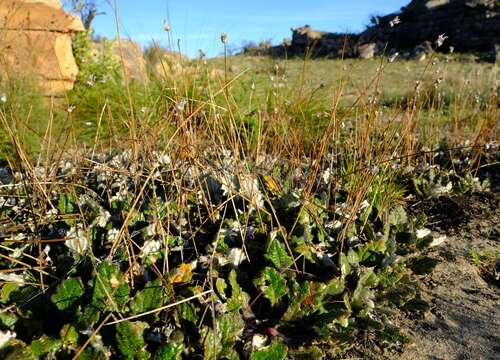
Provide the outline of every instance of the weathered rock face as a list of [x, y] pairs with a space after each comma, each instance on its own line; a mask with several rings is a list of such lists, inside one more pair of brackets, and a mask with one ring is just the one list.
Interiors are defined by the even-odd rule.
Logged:
[[[376, 54], [385, 49], [397, 51], [408, 50], [412, 57], [416, 59], [424, 59], [430, 50], [428, 44], [435, 42], [439, 35], [444, 34], [448, 37], [440, 49], [442, 51], [448, 51], [451, 45], [455, 51], [464, 52], [476, 51], [485, 52], [493, 52], [494, 46], [500, 43], [500, 2], [496, 0], [412, 0], [408, 6], [402, 8], [400, 12], [378, 18], [378, 24], [369, 28], [361, 34], [339, 34], [316, 31], [307, 26], [301, 28], [293, 29], [293, 36], [291, 44], [284, 44], [271, 48], [269, 54], [277, 56], [288, 54], [294, 56], [301, 56], [309, 52], [312, 56], [349, 57], [356, 56], [368, 58], [372, 56], [372, 50]], [[395, 17], [399, 15], [400, 23], [394, 22]]]
[[78, 17], [66, 13], [62, 7], [59, 0], [0, 0], [0, 73], [29, 75], [31, 74], [38, 78], [45, 95], [59, 95], [73, 87], [78, 71], [72, 52], [71, 37], [73, 33], [84, 30], [82, 23]]
[[[476, 51], [490, 52], [500, 40], [500, 3], [496, 0], [412, 0], [408, 6], [402, 8], [400, 12], [379, 18], [379, 24], [365, 31], [361, 36], [361, 41], [387, 43], [390, 48], [405, 49], [411, 49], [427, 41], [434, 42], [440, 34], [446, 34], [447, 38], [442, 49], [447, 50], [451, 45], [456, 50], [461, 52]], [[392, 27], [390, 22], [398, 15], [402, 23]]]
[[[147, 82], [147, 74], [145, 61], [140, 46], [131, 40], [125, 39], [116, 39], [110, 42], [111, 50], [123, 73], [123, 78], [125, 79], [143, 82]], [[105, 50], [104, 45], [100, 42], [93, 42], [92, 47], [92, 55], [96, 62], [100, 56]]]
[[376, 44], [374, 43], [367, 43], [369, 44], [360, 45], [357, 49], [358, 56], [362, 59], [370, 59], [374, 57], [376, 48]]
[[113, 52], [117, 57], [122, 65], [124, 76], [130, 79], [134, 79], [143, 82], [147, 81], [147, 75], [145, 61], [140, 46], [136, 43], [130, 40], [115, 40], [112, 45]]
[[285, 44], [271, 48], [269, 52], [273, 55], [280, 55], [287, 54], [293, 56], [298, 56], [309, 55], [313, 57], [327, 56], [332, 57], [338, 57], [343, 56], [350, 57], [355, 55], [355, 44], [357, 40], [357, 35], [353, 34], [346, 34], [322, 32], [314, 30], [308, 25], [303, 27], [292, 29], [293, 34], [292, 39], [290, 44]]

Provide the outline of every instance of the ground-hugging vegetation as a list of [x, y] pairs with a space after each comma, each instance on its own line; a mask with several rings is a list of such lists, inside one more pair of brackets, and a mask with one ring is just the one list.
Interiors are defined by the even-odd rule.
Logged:
[[[391, 321], [397, 312], [424, 312], [429, 309], [417, 285], [438, 263], [428, 250], [442, 241], [426, 227], [426, 215], [408, 212], [408, 205], [430, 198], [440, 201], [445, 195], [498, 191], [498, 67], [490, 64], [475, 64], [434, 54], [427, 63], [388, 61], [384, 56], [370, 61], [292, 60], [234, 57], [211, 60], [164, 59], [162, 74], [151, 72], [148, 85], [124, 80], [108, 57], [84, 69], [75, 90], [57, 104], [37, 100], [35, 89], [20, 82], [4, 82], [0, 110], [3, 166], [0, 171], [1, 356], [9, 359], [26, 358], [230, 358], [271, 359], [332, 357], [352, 347], [360, 336], [372, 336], [382, 346], [389, 343], [404, 344], [413, 341]], [[479, 254], [471, 256], [471, 263], [487, 264]], [[79, 57], [87, 57], [83, 38]]]

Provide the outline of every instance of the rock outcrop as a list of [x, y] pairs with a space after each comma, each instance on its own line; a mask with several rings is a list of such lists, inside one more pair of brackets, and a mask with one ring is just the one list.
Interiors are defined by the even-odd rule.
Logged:
[[122, 40], [113, 40], [112, 46], [113, 52], [120, 62], [125, 77], [142, 82], [146, 82], [147, 80], [146, 64], [142, 52], [141, 47], [136, 43], [130, 40]]
[[[366, 30], [360, 37], [360, 42], [375, 42], [387, 44], [389, 48], [402, 49], [413, 49], [427, 41], [435, 42], [439, 35], [443, 34], [447, 37], [441, 50], [446, 51], [451, 47], [457, 52], [468, 52], [472, 51], [489, 52], [493, 50], [495, 45], [500, 42], [500, 3], [496, 0], [412, 0], [408, 6], [402, 8], [400, 12], [378, 18], [378, 24]], [[401, 22], [395, 26], [392, 22], [397, 16]]]
[[59, 0], [0, 0], [0, 73], [15, 75], [20, 74], [27, 75], [31, 73], [38, 79], [42, 89], [47, 96], [58, 95], [73, 88], [78, 70], [72, 51], [72, 33], [85, 30], [80, 19], [64, 11]]
[[435, 40], [443, 33], [447, 37], [440, 51], [449, 51], [450, 47], [459, 52], [493, 52], [496, 45], [500, 45], [500, 2], [496, 0], [412, 0], [408, 6], [402, 8], [399, 12], [375, 18], [376, 24], [360, 34], [342, 34], [317, 31], [308, 26], [292, 29], [293, 35], [291, 43], [272, 47], [269, 52], [272, 55], [281, 55], [301, 56], [308, 53], [312, 56], [345, 57], [356, 57], [369, 58], [374, 54], [380, 53], [384, 50], [405, 51], [414, 58], [419, 59], [425, 58], [429, 51], [429, 44], [436, 48]]
[[281, 45], [270, 48], [269, 52], [273, 55], [280, 56], [286, 54], [290, 56], [301, 56], [308, 55], [314, 57], [351, 57], [356, 54], [356, 50], [355, 46], [357, 41], [358, 36], [350, 33], [335, 33], [323, 32], [312, 29], [308, 24], [302, 27], [292, 29], [292, 38], [290, 43], [285, 43]]
[[[147, 73], [145, 60], [140, 46], [132, 40], [126, 39], [116, 39], [111, 41], [110, 46], [111, 50], [123, 73], [123, 78], [125, 79], [138, 81], [143, 83], [147, 82]], [[99, 57], [106, 50], [102, 42], [93, 42], [92, 47], [92, 56], [97, 62]]]

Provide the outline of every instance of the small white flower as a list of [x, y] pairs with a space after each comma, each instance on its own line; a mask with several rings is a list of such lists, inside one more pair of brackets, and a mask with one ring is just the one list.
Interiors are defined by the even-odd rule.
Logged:
[[111, 216], [111, 214], [107, 211], [106, 210], [104, 211], [101, 210], [99, 216], [98, 215], [94, 222], [95, 226], [102, 228], [105, 228]]
[[93, 124], [93, 123], [89, 121], [90, 122], [85, 122], [85, 125], [88, 126], [92, 126]]
[[74, 105], [69, 105], [67, 109], [68, 114], [69, 113], [72, 113], [76, 108], [76, 106]]
[[96, 79], [96, 76], [92, 74], [88, 77], [87, 82], [87, 86], [89, 87], [93, 87], [95, 83]]
[[396, 51], [395, 53], [389, 56], [388, 61], [389, 63], [393, 63], [399, 55], [398, 51], [397, 53]]
[[156, 225], [155, 224], [151, 224], [146, 227], [145, 232], [147, 236], [152, 237], [156, 235], [157, 233], [156, 229]]
[[170, 32], [171, 30], [170, 24], [169, 24], [168, 20], [164, 19], [163, 22], [163, 28], [165, 32]]
[[50, 218], [58, 215], [59, 212], [57, 208], [50, 208], [52, 209], [48, 210], [46, 214], [48, 218]]
[[5, 103], [7, 102], [7, 96], [4, 94], [3, 93], [0, 97], [0, 102]]
[[152, 253], [158, 252], [161, 248], [162, 244], [160, 241], [154, 240], [150, 240], [152, 241], [145, 241], [145, 242], [141, 250], [141, 257], [147, 256], [148, 255]]
[[450, 46], [449, 48], [449, 52], [450, 54], [454, 53], [455, 48], [453, 47], [455, 46]]
[[71, 250], [77, 254], [81, 255], [88, 249], [90, 245], [84, 230], [80, 224], [75, 227], [71, 227], [66, 237], [65, 245]]
[[400, 16], [396, 16], [394, 19], [389, 22], [389, 24], [391, 28], [396, 26], [397, 25], [401, 23], [401, 21], [399, 17]]
[[50, 244], [49, 246], [48, 244], [44, 247], [43, 252], [45, 255], [45, 259], [48, 263], [52, 263], [53, 262], [50, 256], [49, 257], [50, 248]]
[[243, 250], [239, 248], [232, 248], [229, 253], [228, 257], [230, 262], [233, 266], [237, 268], [242, 262], [246, 260], [246, 256]]
[[21, 283], [21, 284], [25, 282], [25, 278], [23, 275], [12, 273], [0, 273], [0, 280], [2, 281], [14, 283]]
[[185, 108], [186, 103], [187, 103], [185, 99], [181, 99], [177, 104], [176, 107], [179, 112], [183, 112]]
[[366, 200], [365, 200], [361, 203], [360, 210], [363, 210], [369, 207], [370, 205], [370, 203]]
[[444, 33], [442, 34], [440, 34], [436, 40], [435, 43], [438, 48], [442, 46], [443, 45], [445, 40], [448, 39], [448, 35], [447, 37]]
[[0, 349], [4, 348], [8, 343], [10, 341], [16, 338], [16, 334], [15, 332], [7, 331], [6, 332], [0, 331]]
[[250, 176], [246, 176], [244, 177], [240, 177], [239, 186], [240, 194], [250, 202], [252, 208], [262, 208], [264, 204], [263, 196], [259, 189], [259, 185], [257, 179], [253, 178]]
[[331, 168], [327, 168], [321, 175], [321, 177], [323, 181], [325, 184], [326, 185], [330, 184], [330, 183], [332, 179], [332, 173], [330, 169]]
[[222, 32], [220, 37], [221, 41], [223, 44], [227, 44], [227, 34], [224, 32]]
[[119, 230], [114, 228], [113, 228], [109, 230], [108, 229], [107, 238], [109, 242], [115, 242], [117, 239], [119, 234]]
[[255, 334], [252, 339], [252, 347], [255, 349], [260, 349], [264, 347], [267, 341], [267, 337], [265, 335], [259, 334]]
[[167, 165], [171, 164], [171, 158], [166, 154], [162, 154], [159, 158], [158, 160], [161, 165]]
[[199, 59], [203, 61], [204, 59], [205, 61], [206, 56], [205, 52], [201, 49], [198, 50], [199, 58]]

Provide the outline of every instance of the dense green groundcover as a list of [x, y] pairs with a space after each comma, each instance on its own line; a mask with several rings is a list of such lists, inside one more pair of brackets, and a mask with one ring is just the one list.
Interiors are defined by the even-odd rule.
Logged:
[[[8, 359], [71, 358], [78, 354], [83, 359], [179, 359], [183, 358], [232, 359], [318, 358], [350, 348], [361, 334], [371, 334], [380, 342], [411, 342], [390, 321], [394, 311], [425, 311], [429, 307], [419, 296], [417, 279], [431, 272], [438, 262], [426, 255], [426, 248], [437, 243], [432, 233], [425, 229], [425, 215], [411, 216], [402, 205], [394, 204], [386, 211], [378, 207], [376, 191], [370, 188], [362, 202], [347, 192], [344, 184], [332, 180], [334, 171], [323, 167], [316, 177], [311, 197], [306, 195], [306, 184], [297, 179], [309, 179], [312, 172], [307, 166], [292, 170], [287, 163], [277, 162], [265, 172], [256, 167], [251, 171], [228, 153], [216, 157], [207, 152], [203, 166], [189, 164], [157, 152], [147, 160], [132, 161], [129, 151], [116, 155], [101, 155], [79, 160], [67, 158], [50, 168], [37, 167], [29, 174], [2, 169], [0, 193], [0, 265], [1, 269], [0, 358]], [[482, 171], [479, 179], [465, 171], [469, 155], [466, 148], [457, 154], [437, 150], [431, 166], [425, 161], [412, 168], [390, 164], [408, 201], [460, 192], [485, 191], [491, 172]], [[484, 148], [483, 163], [498, 161], [498, 151], [494, 143]], [[374, 177], [385, 175], [373, 169]]]

